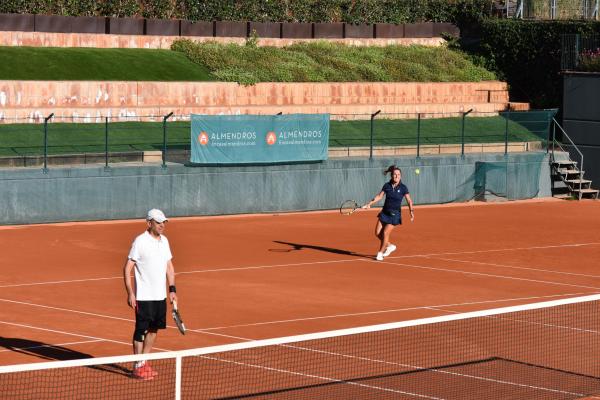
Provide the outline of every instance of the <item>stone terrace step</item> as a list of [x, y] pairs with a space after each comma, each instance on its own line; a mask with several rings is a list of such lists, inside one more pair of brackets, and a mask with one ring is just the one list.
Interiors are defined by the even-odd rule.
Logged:
[[[250, 114], [269, 115], [299, 113], [330, 113], [333, 120], [369, 120], [371, 114], [381, 109], [378, 119], [386, 118], [391, 119], [416, 118], [416, 113], [425, 113], [424, 118], [431, 117], [457, 117], [459, 113], [472, 108], [474, 111], [471, 116], [489, 116], [505, 109], [505, 103], [468, 103], [466, 104], [431, 104], [351, 105], [307, 105], [285, 106], [243, 106], [183, 107], [178, 105], [157, 107], [92, 107], [88, 108], [78, 107], [8, 108], [0, 109], [0, 123], [32, 123], [43, 122], [44, 117], [54, 113], [53, 122], [104, 122], [103, 116], [112, 116], [111, 122], [120, 121], [162, 121], [162, 117], [172, 112], [177, 116], [183, 116], [187, 118], [190, 114], [227, 115]], [[169, 121], [177, 120], [176, 116]]]
[[0, 81], [0, 113], [3, 108], [104, 107], [195, 106], [268, 106], [309, 105], [376, 105], [403, 104], [450, 104], [501, 103], [506, 106], [509, 100], [506, 83], [495, 81], [472, 83], [271, 83], [261, 83], [251, 86], [222, 82], [111, 82], [89, 81]]
[[[175, 39], [186, 38], [199, 42], [214, 41], [224, 44], [234, 43], [244, 45], [247, 38], [205, 37], [194, 36], [190, 37], [145, 35], [130, 35], [78, 33], [28, 32], [20, 31], [0, 31], [0, 46], [65, 47], [121, 48], [165, 49], [169, 49]], [[328, 41], [342, 43], [355, 46], [384, 46], [395, 45], [406, 46], [417, 45], [433, 47], [443, 46], [447, 42], [441, 37], [433, 37], [429, 38], [388, 38], [370, 39], [366, 38], [328, 39]], [[258, 38], [258, 45], [278, 47], [288, 46], [300, 42], [307, 42], [324, 39], [296, 39]]]

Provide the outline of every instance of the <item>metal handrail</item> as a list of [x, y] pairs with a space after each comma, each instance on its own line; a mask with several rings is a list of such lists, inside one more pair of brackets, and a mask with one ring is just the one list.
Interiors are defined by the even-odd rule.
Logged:
[[[581, 199], [582, 193], [581, 191], [582, 187], [582, 182], [585, 171], [584, 170], [584, 157], [582, 152], [578, 148], [566, 132], [558, 122], [553, 117], [554, 126], [559, 128], [563, 135], [563, 137], [567, 138], [571, 145], [577, 152], [580, 156], [581, 160], [579, 171], [580, 172], [579, 177], [579, 187], [578, 198]], [[553, 130], [553, 138], [552, 159], [554, 159], [554, 146], [557, 144], [561, 151], [566, 152], [559, 142], [556, 141], [555, 135]]]

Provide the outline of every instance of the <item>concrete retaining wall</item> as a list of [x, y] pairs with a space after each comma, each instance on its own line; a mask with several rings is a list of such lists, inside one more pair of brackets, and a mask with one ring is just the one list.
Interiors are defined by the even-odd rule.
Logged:
[[[174, 36], [169, 36], [102, 34], [34, 32], [10, 31], [0, 31], [0, 46], [63, 47], [123, 48], [164, 49], [170, 49], [174, 40], [184, 38], [199, 42], [214, 41], [225, 44], [231, 43], [244, 44], [247, 38], [222, 37]], [[378, 46], [401, 45], [405, 46], [416, 45], [436, 47], [446, 43], [445, 39], [438, 37], [429, 37], [425, 38], [381, 38], [375, 39], [363, 38], [327, 39], [328, 42], [333, 42], [356, 46]], [[283, 47], [300, 42], [308, 42], [325, 39], [315, 39], [297, 38], [293, 39], [265, 38], [258, 38], [257, 46]]]
[[[177, 115], [202, 114], [235, 114], [328, 113], [341, 115], [338, 119], [367, 119], [379, 109], [384, 113], [408, 113], [407, 117], [414, 117], [416, 113], [438, 113], [449, 116], [470, 109], [476, 112], [495, 112], [505, 110], [508, 104], [508, 92], [506, 83], [495, 81], [472, 83], [261, 83], [251, 86], [219, 82], [117, 82], [73, 81], [0, 81], [0, 122], [37, 122], [54, 112], [57, 121], [63, 118], [82, 118], [89, 122], [96, 122], [101, 116], [119, 117], [125, 120], [147, 116], [146, 120], [160, 120], [163, 115], [173, 112]], [[393, 118], [403, 118], [399, 115]]]

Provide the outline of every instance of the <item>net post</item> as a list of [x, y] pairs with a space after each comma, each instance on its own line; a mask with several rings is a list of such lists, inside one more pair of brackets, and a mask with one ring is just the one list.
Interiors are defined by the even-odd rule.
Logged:
[[181, 380], [182, 361], [182, 357], [181, 355], [177, 355], [175, 365], [176, 369], [175, 382], [175, 400], [181, 400], [181, 384], [182, 378]]
[[170, 112], [169, 114], [163, 117], [163, 142], [162, 163], [162, 168], [166, 168], [167, 143], [167, 121], [173, 114], [173, 112]]
[[48, 169], [47, 165], [48, 159], [48, 121], [55, 115], [52, 112], [49, 116], [45, 117], [44, 122], [44, 162], [43, 173], [46, 174], [48, 173]]
[[370, 124], [370, 154], [369, 159], [372, 160], [373, 156], [373, 147], [374, 127], [374, 120], [377, 115], [382, 111], [380, 110], [379, 110], [372, 114], [371, 113]]

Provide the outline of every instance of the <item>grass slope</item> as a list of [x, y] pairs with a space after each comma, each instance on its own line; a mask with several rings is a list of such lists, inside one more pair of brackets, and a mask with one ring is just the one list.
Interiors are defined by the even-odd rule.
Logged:
[[185, 39], [181, 39], [173, 42], [172, 49], [186, 54], [194, 63], [207, 67], [218, 80], [252, 84], [259, 82], [473, 82], [496, 79], [494, 74], [473, 64], [463, 53], [443, 47], [407, 46], [361, 47], [323, 41], [294, 44], [283, 48], [269, 47], [258, 47], [253, 45], [222, 44], [215, 42], [198, 43]]
[[284, 48], [258, 47], [253, 45], [219, 44], [215, 42], [197, 43], [182, 38], [173, 44], [173, 50], [68, 48], [0, 47], [0, 80], [62, 80], [125, 81], [227, 81], [248, 84], [259, 82], [412, 82], [464, 82], [496, 79], [492, 73], [471, 63], [464, 54], [444, 47], [402, 46], [372, 47], [359, 47], [327, 42], [299, 43]]
[[133, 49], [59, 48], [17, 47], [0, 47], [0, 80], [72, 80], [111, 81], [199, 81], [216, 80], [205, 67], [193, 63], [183, 54], [167, 50]]

